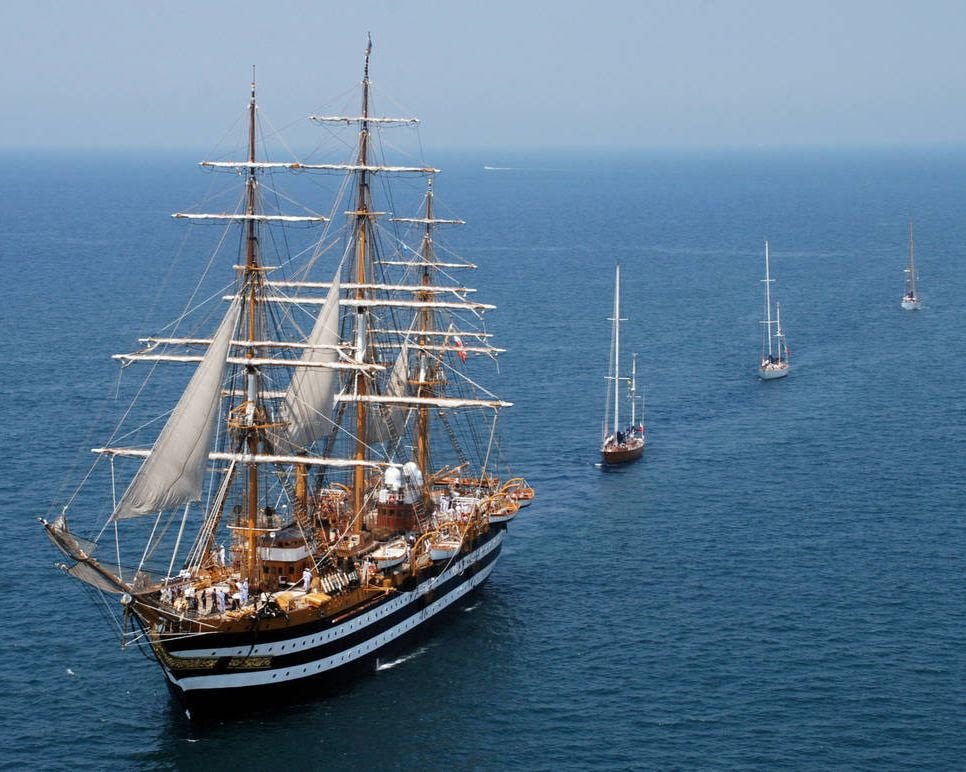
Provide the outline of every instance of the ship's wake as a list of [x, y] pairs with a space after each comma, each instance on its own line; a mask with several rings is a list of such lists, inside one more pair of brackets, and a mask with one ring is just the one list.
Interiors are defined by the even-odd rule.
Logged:
[[382, 671], [394, 668], [399, 665], [416, 658], [424, 653], [428, 650], [428, 647], [424, 646], [393, 660], [385, 662], [378, 662], [376, 669], [378, 671]]

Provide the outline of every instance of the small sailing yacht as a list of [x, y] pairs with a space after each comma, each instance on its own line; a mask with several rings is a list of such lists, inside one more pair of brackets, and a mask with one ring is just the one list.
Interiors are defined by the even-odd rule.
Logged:
[[770, 277], [768, 240], [765, 240], [765, 278], [763, 282], [765, 286], [765, 319], [760, 323], [764, 325], [763, 347], [762, 356], [759, 368], [759, 374], [762, 379], [767, 380], [777, 379], [787, 376], [789, 372], [789, 352], [781, 326], [780, 313], [780, 305], [776, 305], [775, 320], [772, 319], [770, 285], [774, 280]]
[[919, 310], [921, 305], [921, 301], [918, 288], [918, 277], [915, 264], [915, 259], [913, 235], [912, 230], [912, 222], [910, 218], [909, 227], [909, 246], [908, 265], [905, 271], [905, 290], [901, 302], [902, 309], [907, 310]]
[[[636, 354], [633, 361], [632, 374], [630, 379], [620, 377], [619, 361], [620, 343], [620, 271], [619, 264], [616, 269], [614, 307], [609, 375], [607, 379], [613, 382], [613, 390], [608, 386], [603, 427], [603, 440], [601, 448], [602, 461], [604, 465], [615, 465], [634, 461], [642, 455], [645, 444], [645, 431], [643, 423], [637, 423], [635, 411], [636, 397]], [[628, 382], [632, 415], [630, 425], [622, 428], [620, 417], [620, 385], [622, 381]], [[611, 412], [611, 398], [613, 398], [613, 423], [609, 423]]]

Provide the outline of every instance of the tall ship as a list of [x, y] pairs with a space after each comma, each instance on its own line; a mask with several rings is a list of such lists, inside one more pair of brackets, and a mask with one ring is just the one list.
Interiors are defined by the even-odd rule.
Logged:
[[[494, 569], [511, 520], [535, 496], [532, 488], [508, 470], [500, 451], [499, 416], [511, 405], [481, 385], [499, 352], [483, 322], [493, 306], [473, 299], [474, 290], [451, 278], [476, 266], [437, 248], [437, 230], [463, 221], [438, 216], [433, 183], [437, 168], [386, 164], [378, 138], [383, 129], [417, 122], [374, 115], [370, 102], [371, 39], [366, 49], [359, 114], [310, 116], [321, 131], [349, 130], [351, 158], [333, 162], [267, 161], [256, 152], [263, 131], [253, 81], [246, 116], [246, 158], [201, 162], [206, 171], [224, 172], [242, 185], [235, 211], [178, 213], [176, 218], [226, 229], [220, 241], [237, 247], [209, 267], [225, 279], [204, 304], [197, 289], [178, 321], [200, 319], [191, 334], [165, 334], [142, 339], [139, 351], [115, 356], [126, 366], [142, 363], [158, 374], [191, 367], [188, 385], [174, 393], [164, 377], [154, 404], [168, 411], [152, 423], [131, 408], [107, 444], [94, 449], [96, 462], [74, 497], [42, 527], [66, 559], [60, 568], [102, 596], [117, 620], [123, 644], [143, 646], [159, 664], [168, 685], [193, 718], [227, 707], [261, 706], [296, 692], [316, 694], [367, 669], [484, 582]], [[283, 212], [289, 201], [275, 188], [275, 175], [323, 175], [339, 193], [326, 212]], [[318, 228], [312, 247], [294, 254], [284, 252], [286, 228]], [[394, 189], [401, 177], [414, 193], [410, 210], [393, 214]], [[82, 506], [80, 492], [97, 478], [102, 501]], [[74, 527], [74, 520], [97, 511], [94, 526]], [[147, 394], [157, 376], [147, 378], [137, 394]]]
[[[642, 456], [645, 445], [645, 429], [643, 421], [639, 422], [636, 413], [637, 394], [636, 379], [636, 354], [632, 362], [632, 374], [630, 379], [620, 375], [620, 322], [624, 321], [620, 315], [620, 265], [615, 270], [615, 286], [609, 368], [607, 378], [609, 382], [606, 394], [601, 447], [601, 461], [604, 466], [616, 466], [634, 461]], [[628, 385], [627, 396], [631, 413], [630, 421], [626, 426], [621, 422], [620, 407], [622, 401], [621, 386], [625, 381]]]

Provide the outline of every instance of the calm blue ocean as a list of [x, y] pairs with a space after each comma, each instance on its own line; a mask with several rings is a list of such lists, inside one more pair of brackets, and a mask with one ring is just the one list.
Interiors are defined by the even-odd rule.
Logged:
[[[507, 454], [538, 490], [538, 500], [513, 523], [502, 560], [484, 590], [406, 656], [331, 699], [208, 728], [192, 728], [169, 696], [158, 668], [135, 650], [120, 652], [115, 632], [87, 594], [53, 568], [56, 556], [34, 519], [62, 500], [90, 465], [89, 448], [105, 440], [116, 365], [109, 358], [174, 316], [164, 299], [184, 294], [168, 260], [179, 251], [180, 229], [167, 215], [199, 200], [195, 154], [144, 157], [82, 154], [4, 155], [0, 192], [0, 240], [4, 451], [0, 463], [4, 558], [0, 563], [0, 768], [123, 769], [953, 769], [966, 767], [966, 483], [963, 478], [966, 372], [966, 150], [683, 153], [471, 153], [440, 156], [439, 201], [469, 223], [447, 240], [480, 269], [468, 280], [482, 301], [498, 304], [487, 325], [504, 348], [495, 391], [516, 405], [506, 416]], [[642, 462], [610, 473], [595, 467], [607, 369], [614, 264], [622, 264], [626, 352], [638, 351], [639, 378], [646, 386], [649, 444]], [[792, 353], [793, 373], [781, 382], [757, 380], [764, 237], [770, 239], [775, 290]], [[914, 219], [924, 304], [917, 314], [899, 309], [909, 216]], [[182, 253], [177, 267], [190, 275], [203, 268], [205, 255]]]

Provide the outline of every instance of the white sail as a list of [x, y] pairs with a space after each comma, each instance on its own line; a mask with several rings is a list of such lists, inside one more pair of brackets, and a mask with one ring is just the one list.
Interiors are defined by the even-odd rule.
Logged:
[[154, 445], [151, 454], [140, 468], [118, 504], [112, 516], [114, 520], [129, 518], [169, 509], [201, 499], [203, 480], [217, 417], [228, 350], [238, 320], [240, 303], [236, 300], [231, 305], [204, 357]]
[[[328, 368], [298, 368], [293, 375], [282, 408], [282, 415], [288, 423], [287, 439], [295, 447], [305, 447], [328, 433], [330, 426], [329, 421], [335, 389], [336, 371]], [[308, 340], [311, 345], [320, 347], [306, 350], [300, 361], [332, 365], [338, 356], [336, 345], [339, 341], [339, 304], [340, 286], [338, 272], [331, 285], [323, 308], [316, 321]]]
[[[387, 284], [368, 283], [364, 284], [352, 283], [345, 283], [341, 286], [347, 290], [359, 289], [390, 292], [395, 291], [403, 291], [415, 293], [431, 293], [435, 294], [452, 293], [459, 295], [477, 292], [474, 288], [458, 286]], [[326, 289], [330, 287], [331, 282], [295, 281], [272, 281], [264, 281], [265, 287], [281, 288]]]
[[429, 406], [444, 408], [481, 407], [497, 409], [511, 407], [512, 403], [496, 399], [491, 400], [447, 397], [423, 397], [412, 395], [366, 395], [340, 394], [335, 397], [336, 403], [367, 403], [391, 405], [404, 405], [410, 407], [425, 407]]
[[[474, 302], [423, 301], [401, 300], [388, 297], [384, 298], [344, 298], [339, 301], [343, 307], [362, 308], [387, 307], [398, 308], [427, 309], [446, 309], [467, 310], [478, 312], [495, 309], [496, 305]], [[290, 297], [279, 295], [266, 297], [263, 302], [305, 306], [316, 305], [324, 305], [328, 301], [322, 298], [298, 296]], [[237, 296], [227, 295], [221, 299], [232, 300]]]
[[[248, 366], [261, 366], [284, 367], [300, 369], [350, 370], [373, 371], [384, 370], [384, 366], [376, 364], [336, 361], [328, 362], [311, 361], [304, 358], [300, 360], [266, 358], [262, 357], [227, 357], [227, 363]], [[193, 355], [137, 353], [130, 354], [116, 354], [111, 357], [127, 364], [142, 361], [193, 363], [203, 361], [204, 357], [200, 355]], [[327, 347], [331, 354], [337, 353], [338, 347]], [[320, 351], [323, 347], [311, 347]]]
[[[286, 455], [237, 453], [212, 451], [206, 455], [210, 461], [227, 461], [258, 465], [299, 464], [311, 466], [326, 466], [340, 468], [356, 467], [381, 468], [386, 464], [375, 461], [337, 458], [328, 456]], [[93, 453], [115, 457], [142, 458], [150, 458], [153, 449], [139, 448], [110, 447], [92, 448]]]
[[201, 213], [173, 213], [172, 217], [178, 219], [207, 220], [246, 221], [263, 222], [328, 222], [328, 218], [321, 216], [272, 215], [254, 214], [227, 214], [213, 213], [209, 214]]
[[381, 260], [380, 264], [389, 266], [420, 267], [430, 266], [434, 268], [476, 269], [478, 267], [474, 264], [465, 262], [461, 263], [430, 261], [423, 259], [416, 259], [412, 260]]
[[[407, 408], [404, 398], [408, 391], [408, 347], [403, 345], [391, 371], [386, 389], [386, 396], [381, 398], [377, 395], [369, 395], [369, 399], [355, 401], [375, 402], [382, 405], [381, 409], [372, 412], [370, 424], [381, 442], [391, 447], [400, 436], [405, 424]], [[339, 395], [335, 401], [354, 401], [340, 399], [343, 395]]]
[[362, 116], [327, 116], [314, 114], [308, 117], [315, 122], [332, 122], [349, 124], [363, 122], [371, 124], [417, 124], [421, 121], [417, 118], [405, 117], [378, 117], [366, 115]]

